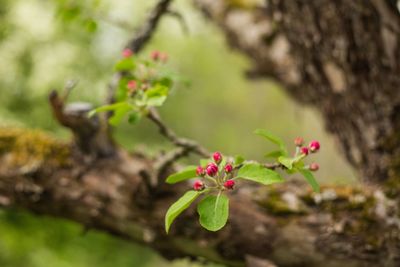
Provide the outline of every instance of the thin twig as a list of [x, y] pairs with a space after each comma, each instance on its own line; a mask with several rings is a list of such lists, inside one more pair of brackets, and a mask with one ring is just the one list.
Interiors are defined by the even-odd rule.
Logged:
[[147, 117], [158, 126], [160, 133], [173, 143], [176, 146], [185, 148], [188, 152], [192, 152], [197, 154], [203, 157], [210, 157], [211, 153], [206, 149], [196, 142], [196, 141], [184, 138], [178, 137], [175, 132], [164, 123], [161, 119], [157, 111], [158, 110], [151, 108], [148, 113]]
[[187, 23], [182, 14], [177, 11], [173, 10], [169, 10], [168, 9], [167, 14], [177, 19], [181, 27], [184, 34], [188, 35], [189, 33], [189, 28]]
[[136, 53], [138, 53], [151, 38], [161, 18], [168, 10], [169, 5], [173, 0], [160, 0], [150, 13], [148, 18], [141, 28], [137, 31], [135, 35], [128, 43], [126, 47], [130, 49]]

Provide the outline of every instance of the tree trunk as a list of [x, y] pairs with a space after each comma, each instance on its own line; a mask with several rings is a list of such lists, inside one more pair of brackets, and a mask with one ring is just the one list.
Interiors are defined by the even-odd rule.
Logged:
[[324, 115], [326, 128], [336, 136], [348, 161], [361, 172], [362, 177], [372, 181], [398, 180], [400, 171], [400, 12], [394, 1], [384, 0], [371, 0], [339, 1], [320, 0], [316, 1], [298, 0], [289, 1], [279, 0], [265, 1], [265, 6], [250, 5], [245, 8], [237, 4], [244, 1], [206, 0], [195, 0], [197, 4], [211, 20], [215, 21], [225, 32], [230, 44], [251, 57], [254, 62], [254, 69], [248, 73], [250, 77], [273, 77], [283, 84], [287, 92], [295, 99], [316, 107]]

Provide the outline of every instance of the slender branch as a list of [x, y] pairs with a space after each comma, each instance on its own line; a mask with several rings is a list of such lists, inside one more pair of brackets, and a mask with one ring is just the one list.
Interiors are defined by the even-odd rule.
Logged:
[[161, 119], [161, 118], [156, 109], [152, 108], [153, 109], [150, 109], [148, 114], [147, 117], [158, 126], [160, 133], [173, 143], [175, 145], [179, 147], [185, 148], [188, 152], [193, 152], [201, 156], [206, 157], [210, 157], [211, 153], [206, 149], [196, 142], [196, 141], [184, 138], [178, 137], [175, 132], [164, 123]]
[[137, 53], [146, 45], [151, 38], [155, 30], [156, 29], [161, 18], [168, 10], [168, 8], [172, 0], [160, 0], [150, 13], [148, 18], [141, 28], [137, 31], [135, 35], [128, 43], [126, 47]]
[[179, 23], [181, 26], [182, 30], [184, 34], [189, 34], [189, 28], [187, 23], [184, 18], [182, 14], [177, 11], [172, 10], [168, 10], [167, 13], [169, 15], [177, 19]]

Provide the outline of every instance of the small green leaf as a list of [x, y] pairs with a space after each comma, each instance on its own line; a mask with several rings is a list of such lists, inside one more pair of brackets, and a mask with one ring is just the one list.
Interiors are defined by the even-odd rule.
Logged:
[[115, 109], [113, 114], [109, 119], [109, 123], [114, 126], [118, 125], [127, 113], [132, 110], [133, 107], [128, 103], [126, 102], [121, 102], [125, 104], [120, 106], [116, 109]]
[[89, 18], [89, 19], [84, 20], [83, 22], [84, 26], [89, 33], [94, 33], [97, 29], [97, 22], [94, 20]]
[[240, 155], [236, 155], [234, 161], [234, 165], [236, 166], [242, 164], [245, 160], [245, 158], [244, 157]]
[[147, 105], [150, 106], [161, 106], [165, 101], [167, 97], [169, 89], [167, 87], [160, 84], [157, 84], [157, 85], [149, 89], [145, 92], [146, 102]]
[[113, 103], [115, 104], [101, 106], [95, 109], [90, 111], [88, 114], [89, 117], [91, 117], [95, 114], [100, 112], [111, 111], [118, 109], [126, 105], [128, 103], [124, 102], [120, 102], [116, 103]]
[[280, 150], [282, 151], [282, 155], [287, 155], [287, 151], [284, 143], [280, 138], [275, 136], [269, 132], [263, 129], [258, 129], [254, 131], [254, 133], [265, 138], [271, 142], [279, 146]]
[[250, 163], [243, 165], [239, 170], [237, 174], [237, 178], [240, 178], [260, 183], [264, 185], [267, 185], [275, 183], [283, 182], [284, 180], [278, 173], [272, 170], [268, 169], [257, 163]]
[[307, 181], [311, 186], [315, 192], [320, 192], [320, 187], [318, 183], [312, 173], [312, 172], [307, 169], [299, 169], [299, 172], [304, 176]]
[[187, 209], [190, 205], [198, 196], [202, 194], [202, 192], [196, 191], [190, 190], [192, 191], [187, 191], [184, 195], [171, 205], [167, 212], [165, 216], [165, 229], [168, 234], [171, 225], [178, 215], [182, 213], [185, 209]]
[[210, 231], [217, 231], [224, 227], [228, 219], [229, 211], [229, 199], [224, 195], [219, 195], [217, 196], [208, 196], [203, 199], [198, 205], [197, 210], [200, 216], [200, 224], [206, 229]]
[[273, 151], [268, 153], [264, 155], [264, 157], [269, 158], [280, 158], [278, 157], [283, 156], [283, 154], [281, 150], [276, 150], [278, 151]]
[[135, 124], [139, 122], [142, 116], [140, 112], [139, 111], [135, 111], [131, 113], [130, 113], [128, 118], [128, 122], [131, 124]]
[[280, 163], [288, 169], [291, 170], [293, 166], [293, 158], [289, 158], [284, 156], [280, 156], [278, 159], [279, 164]]
[[122, 59], [115, 64], [114, 69], [116, 71], [127, 71], [132, 70], [136, 67], [133, 57], [128, 57], [130, 58], [126, 58]]
[[187, 166], [183, 171], [170, 175], [166, 180], [167, 183], [172, 184], [186, 180], [190, 179], [197, 176], [196, 173], [196, 166]]
[[158, 81], [160, 84], [169, 88], [172, 88], [170, 87], [174, 84], [173, 83], [172, 79], [166, 76], [164, 77], [163, 77], [159, 80]]

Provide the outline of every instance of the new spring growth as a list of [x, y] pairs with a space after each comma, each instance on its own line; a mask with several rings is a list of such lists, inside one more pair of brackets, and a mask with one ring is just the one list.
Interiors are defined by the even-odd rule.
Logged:
[[319, 165], [316, 163], [314, 162], [310, 164], [309, 169], [311, 171], [318, 171], [319, 169]]
[[124, 58], [128, 58], [132, 56], [133, 56], [133, 51], [127, 48], [123, 50], [122, 55]]
[[234, 180], [231, 180], [234, 169], [232, 163], [228, 162], [225, 164], [221, 164], [223, 161], [223, 155], [219, 152], [215, 152], [212, 156], [213, 162], [209, 162], [205, 167], [199, 165], [196, 169], [196, 176], [203, 178], [205, 182], [208, 181], [211, 183], [209, 185], [204, 183], [200, 185], [201, 180], [196, 181], [193, 188], [197, 191], [200, 189], [202, 190], [210, 185], [212, 189], [213, 188], [219, 190], [230, 189], [230, 190], [234, 188], [235, 182]]
[[298, 137], [294, 139], [294, 143], [297, 147], [301, 147], [304, 143], [304, 139], [302, 137]]
[[222, 160], [222, 156], [220, 152], [216, 152], [213, 154], [213, 158], [215, 162], [215, 163], [219, 164]]
[[168, 59], [168, 55], [164, 52], [161, 52], [157, 50], [155, 50], [150, 53], [150, 55], [151, 59], [155, 61], [160, 61], [164, 63], [166, 63]]
[[205, 189], [205, 185], [202, 181], [198, 180], [196, 180], [193, 185], [193, 189], [196, 191], [201, 191]]
[[218, 172], [218, 166], [214, 163], [209, 163], [206, 168], [206, 171], [207, 175], [212, 176], [210, 177], [214, 177]]
[[317, 152], [320, 148], [320, 144], [319, 142], [314, 140], [315, 141], [311, 141], [309, 145], [309, 148], [312, 153], [313, 153]]
[[[296, 155], [303, 155], [303, 157], [304, 157], [308, 156], [310, 152], [313, 153], [314, 153], [318, 152], [320, 148], [320, 144], [318, 141], [314, 140], [309, 143], [308, 147], [306, 146], [303, 147], [304, 141], [304, 139], [300, 137], [298, 137], [294, 139], [294, 143], [296, 146]], [[316, 163], [314, 162], [312, 163], [305, 168], [309, 169], [311, 171], [318, 171], [319, 169], [319, 165]]]
[[306, 155], [306, 157], [309, 153], [309, 149], [307, 147], [303, 147], [300, 149], [300, 153]]
[[224, 168], [225, 172], [227, 173], [231, 173], [233, 169], [233, 168], [232, 164], [228, 163], [227, 163]]
[[285, 181], [278, 172], [275, 171], [275, 166], [279, 166], [289, 174], [299, 173], [304, 176], [307, 181], [315, 192], [320, 192], [320, 188], [312, 172], [319, 170], [319, 165], [314, 162], [306, 166], [304, 161], [310, 156], [310, 150], [314, 153], [320, 149], [320, 145], [318, 141], [312, 141], [308, 146], [304, 145], [304, 139], [299, 137], [294, 140], [296, 151], [293, 157], [290, 157], [286, 147], [280, 139], [261, 129], [259, 129], [255, 132], [278, 146], [281, 150], [266, 154], [267, 158], [275, 158], [277, 162], [273, 164], [271, 168], [266, 164], [246, 160], [240, 156], [236, 156], [234, 160], [226, 159], [219, 151], [212, 154], [211, 159], [203, 159], [200, 166], [189, 166], [181, 172], [170, 175], [167, 179], [167, 183], [172, 184], [194, 178], [196, 175], [199, 179], [193, 183], [193, 190], [188, 191], [172, 205], [168, 210], [165, 217], [165, 228], [168, 233], [172, 223], [178, 215], [186, 209], [198, 198], [203, 198], [196, 204], [200, 224], [206, 229], [210, 231], [217, 231], [224, 227], [228, 220], [229, 214], [229, 196], [228, 191], [235, 189], [237, 180], [243, 179], [261, 184], [266, 186]]
[[235, 183], [235, 181], [233, 180], [226, 180], [228, 181], [224, 182], [223, 186], [227, 189], [229, 190], [233, 190]]

